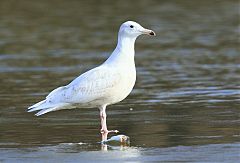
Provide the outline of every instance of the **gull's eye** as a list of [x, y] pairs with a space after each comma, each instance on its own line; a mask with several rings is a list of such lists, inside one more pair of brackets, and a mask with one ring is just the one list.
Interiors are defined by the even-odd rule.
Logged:
[[131, 25], [130, 24], [130, 28], [133, 28], [135, 26]]

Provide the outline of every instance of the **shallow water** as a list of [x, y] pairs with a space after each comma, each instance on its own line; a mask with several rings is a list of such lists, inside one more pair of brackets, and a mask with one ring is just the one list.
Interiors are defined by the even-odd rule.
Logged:
[[[181, 1], [147, 1], [141, 0], [131, 4], [120, 1], [111, 1], [104, 3], [96, 1], [87, 2], [71, 1], [61, 1], [24, 1], [20, 3], [13, 1], [1, 1], [0, 10], [0, 128], [0, 161], [13, 162], [48, 162], [103, 161], [152, 161], [221, 162], [237, 162], [240, 158], [240, 106], [240, 70], [238, 1], [204, 1], [199, 2]], [[107, 107], [109, 129], [118, 129], [121, 133], [131, 137], [131, 147], [108, 146], [108, 152], [97, 143], [100, 139], [98, 109], [79, 109], [54, 112], [41, 117], [36, 117], [31, 113], [25, 112], [27, 107], [43, 99], [50, 91], [59, 86], [68, 84], [74, 78], [85, 71], [100, 64], [109, 56], [115, 45], [118, 28], [121, 23], [128, 19], [135, 20], [141, 23], [145, 27], [153, 29], [157, 33], [157, 37], [151, 37], [143, 36], [137, 40], [136, 49], [137, 81], [134, 89], [129, 97], [120, 103]]]

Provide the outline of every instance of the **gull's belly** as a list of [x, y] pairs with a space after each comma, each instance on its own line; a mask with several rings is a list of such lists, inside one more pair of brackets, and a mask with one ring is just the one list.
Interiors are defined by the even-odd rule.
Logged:
[[119, 81], [119, 82], [109, 93], [107, 97], [107, 100], [111, 102], [107, 104], [113, 104], [121, 101], [127, 97], [131, 92], [135, 84], [136, 78], [136, 72], [132, 73], [127, 73], [122, 75], [120, 80]]
[[104, 103], [108, 105], [116, 103], [121, 101], [127, 97], [131, 92], [135, 84], [136, 80], [136, 71], [135, 66], [130, 69], [124, 70], [121, 71], [119, 80], [116, 85], [109, 90], [105, 97]]

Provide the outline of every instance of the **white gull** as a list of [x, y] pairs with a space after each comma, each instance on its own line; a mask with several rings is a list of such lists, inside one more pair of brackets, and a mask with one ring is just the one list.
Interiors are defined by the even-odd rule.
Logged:
[[105, 62], [99, 66], [84, 73], [75, 79], [70, 83], [68, 85], [57, 88], [50, 92], [46, 99], [28, 108], [28, 112], [39, 111], [35, 116], [39, 116], [49, 112], [66, 109], [81, 108], [92, 108], [97, 107], [100, 111], [102, 141], [107, 141], [107, 134], [110, 132], [119, 132], [116, 130], [108, 130], [106, 120], [106, 107], [109, 105], [114, 104], [121, 101], [127, 97], [133, 89], [136, 79], [136, 71], [134, 59], [135, 52], [134, 47], [135, 41], [138, 36], [142, 34], [152, 35], [155, 36], [155, 33], [151, 30], [143, 28], [141, 25], [133, 21], [127, 21], [121, 25], [118, 35], [118, 42], [116, 47], [109, 58]]

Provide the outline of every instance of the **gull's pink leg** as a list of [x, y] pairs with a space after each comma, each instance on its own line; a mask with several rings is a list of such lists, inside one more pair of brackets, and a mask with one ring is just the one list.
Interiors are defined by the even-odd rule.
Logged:
[[103, 110], [100, 110], [100, 114], [101, 124], [101, 130], [100, 131], [102, 135], [102, 141], [106, 141], [107, 139], [108, 132], [107, 127], [105, 122], [107, 121], [105, 121], [106, 117], [106, 115], [105, 117], [106, 113], [104, 114]]
[[116, 133], [120, 131], [116, 130], [110, 130], [110, 132], [107, 128], [107, 124], [106, 120], [107, 116], [106, 111], [106, 106], [103, 106], [99, 108], [100, 110], [101, 127], [101, 130], [100, 131], [102, 135], [102, 141], [106, 141], [107, 139], [108, 133], [114, 132]]

